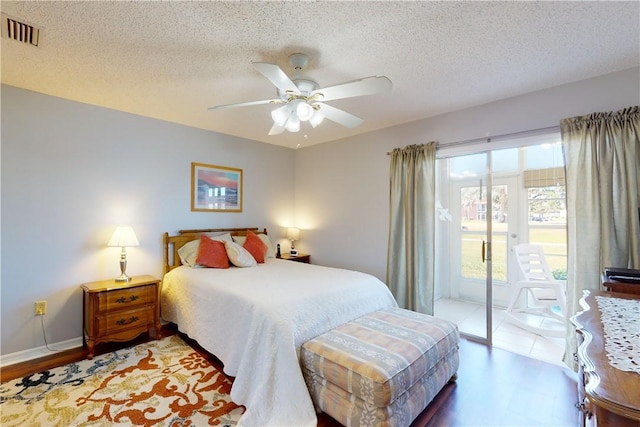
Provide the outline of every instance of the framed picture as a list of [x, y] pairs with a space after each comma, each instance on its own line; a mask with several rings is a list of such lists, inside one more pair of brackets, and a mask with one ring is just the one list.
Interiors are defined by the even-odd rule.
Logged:
[[241, 169], [192, 162], [191, 167], [191, 211], [226, 212], [242, 212], [243, 188], [243, 173]]

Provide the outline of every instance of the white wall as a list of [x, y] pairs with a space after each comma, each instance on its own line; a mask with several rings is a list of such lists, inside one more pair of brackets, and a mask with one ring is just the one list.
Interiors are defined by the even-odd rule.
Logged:
[[[283, 228], [292, 222], [293, 212], [295, 150], [242, 139], [61, 99], [2, 85], [1, 152], [1, 355], [44, 346], [39, 318], [34, 315], [34, 301], [43, 299], [48, 301], [48, 313], [45, 319], [48, 342], [55, 343], [82, 337], [82, 302], [81, 283], [119, 276], [119, 248], [107, 248], [106, 243], [117, 224], [130, 224], [134, 229], [142, 246], [128, 249], [128, 275], [151, 274], [160, 278], [162, 271], [162, 233], [181, 229], [238, 226], [267, 227], [274, 239], [283, 238]], [[191, 161], [241, 168], [244, 174], [244, 208], [242, 213], [190, 212]]]
[[[283, 237], [283, 227], [296, 223], [303, 231], [297, 249], [311, 254], [314, 263], [366, 271], [385, 281], [388, 231], [389, 157], [385, 154], [393, 148], [435, 140], [444, 143], [558, 125], [560, 119], [593, 112], [615, 110], [640, 103], [640, 68], [633, 69], [500, 101], [338, 141], [295, 150], [278, 147], [55, 98], [2, 85], [1, 182], [1, 355], [43, 346], [39, 319], [33, 315], [34, 300], [48, 300], [47, 331], [49, 343], [81, 337], [81, 283], [118, 276], [118, 249], [104, 247], [117, 223], [127, 223], [134, 227], [142, 246], [129, 249], [127, 273], [162, 275], [161, 233], [186, 228], [254, 226], [268, 227], [272, 237]], [[243, 168], [245, 184], [244, 213], [190, 213], [190, 165], [191, 161]]]
[[301, 240], [297, 245], [301, 251], [310, 253], [314, 263], [350, 268], [370, 273], [385, 281], [388, 236], [389, 158], [386, 153], [397, 147], [434, 141], [445, 143], [549, 127], [558, 126], [561, 119], [601, 111], [610, 111], [640, 104], [640, 68], [628, 70], [532, 93], [334, 142], [298, 149], [296, 157], [296, 222], [302, 229]]

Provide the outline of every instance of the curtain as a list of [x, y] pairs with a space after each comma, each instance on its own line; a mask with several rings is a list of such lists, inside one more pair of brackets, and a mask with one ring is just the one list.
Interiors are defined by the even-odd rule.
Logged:
[[[566, 168], [567, 218], [568, 239], [567, 310], [570, 316], [582, 310], [579, 303], [585, 289], [599, 290], [601, 286], [601, 276], [604, 266], [640, 269], [640, 107], [636, 106], [615, 112], [598, 113], [561, 120], [561, 132]], [[565, 363], [576, 369], [573, 356], [577, 348], [574, 326], [567, 324]]]
[[396, 148], [391, 152], [390, 179], [390, 220], [387, 265], [387, 283], [400, 307], [427, 314], [433, 315], [434, 283], [435, 220], [435, 162], [436, 142], [420, 145], [411, 145], [402, 149]]

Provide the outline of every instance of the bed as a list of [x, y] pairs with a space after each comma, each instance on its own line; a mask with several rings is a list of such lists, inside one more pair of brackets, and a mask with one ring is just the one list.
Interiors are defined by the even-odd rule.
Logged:
[[[317, 424], [316, 412], [302, 373], [299, 359], [301, 346], [307, 341], [342, 324], [368, 313], [398, 306], [386, 285], [373, 276], [359, 272], [288, 261], [274, 257], [275, 252], [270, 248], [264, 262], [249, 268], [231, 267], [227, 269], [209, 268], [194, 268], [183, 264], [178, 250], [190, 242], [199, 240], [202, 234], [215, 235], [230, 234], [232, 239], [238, 242], [247, 235], [247, 228], [235, 229], [182, 230], [174, 236], [164, 233], [164, 275], [162, 287], [161, 303], [163, 319], [176, 324], [179, 330], [198, 342], [201, 346], [221, 360], [226, 374], [235, 377], [231, 392], [231, 399], [247, 408], [238, 425], [309, 426]], [[249, 228], [252, 232], [260, 234], [263, 241], [270, 242], [265, 229]]]

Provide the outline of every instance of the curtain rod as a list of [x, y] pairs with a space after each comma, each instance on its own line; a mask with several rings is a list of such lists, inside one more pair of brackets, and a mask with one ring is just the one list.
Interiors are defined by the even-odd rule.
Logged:
[[[458, 141], [445, 144], [437, 143], [436, 150], [440, 148], [467, 145], [473, 144], [485, 141], [485, 142], [490, 143], [491, 141], [507, 139], [518, 137], [532, 136], [552, 132], [556, 132], [560, 130], [560, 126], [552, 126], [548, 127], [528, 130], [492, 136]], [[387, 156], [391, 154], [391, 152], [387, 152]]]

